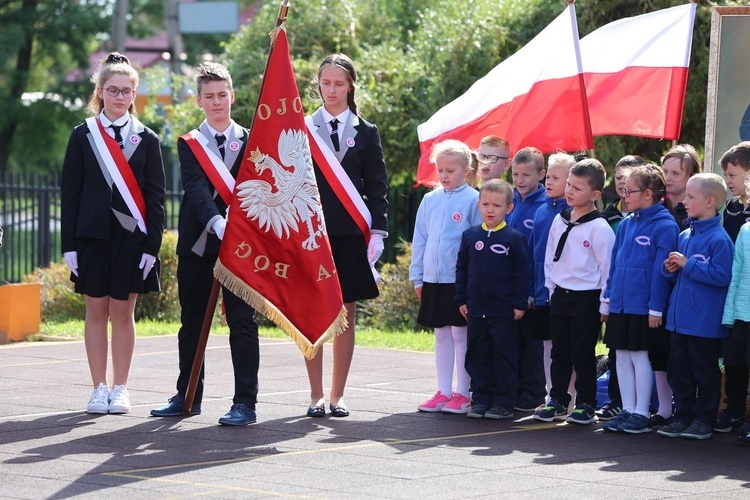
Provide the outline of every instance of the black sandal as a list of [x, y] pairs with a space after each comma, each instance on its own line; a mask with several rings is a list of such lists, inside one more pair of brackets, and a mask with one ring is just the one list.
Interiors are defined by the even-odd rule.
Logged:
[[330, 408], [331, 414], [334, 417], [348, 417], [350, 414], [347, 408], [343, 406], [330, 404]]
[[306, 413], [307, 417], [317, 418], [324, 417], [326, 413], [325, 408], [324, 406], [309, 406]]

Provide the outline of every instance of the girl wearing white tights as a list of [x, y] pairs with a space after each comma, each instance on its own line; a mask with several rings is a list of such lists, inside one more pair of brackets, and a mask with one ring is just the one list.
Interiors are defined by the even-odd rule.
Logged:
[[660, 203], [666, 193], [664, 175], [659, 167], [648, 165], [634, 168], [626, 181], [624, 193], [631, 212], [621, 223], [618, 229], [605, 294], [611, 300], [605, 341], [610, 348], [616, 350], [618, 380], [623, 404], [623, 411], [603, 426], [604, 430], [634, 434], [651, 432], [653, 428], [649, 410], [654, 377], [649, 358], [649, 351], [663, 326], [662, 316], [668, 302], [671, 286], [660, 270], [663, 261], [677, 247], [678, 227], [667, 206]]
[[[437, 373], [438, 389], [434, 396], [418, 406], [419, 411], [467, 414], [470, 408], [469, 386], [470, 379], [464, 366], [467, 343], [466, 322], [454, 302], [456, 261], [463, 231], [481, 222], [478, 206], [478, 192], [464, 182], [472, 161], [472, 153], [464, 143], [454, 140], [448, 140], [435, 145], [430, 160], [436, 166], [439, 183], [437, 187], [423, 198], [417, 213], [412, 249], [412, 260], [410, 268], [410, 280], [414, 283], [416, 295], [421, 301], [418, 317], [419, 325], [435, 328], [435, 357]], [[453, 369], [455, 365], [457, 376], [457, 386], [453, 391]]]

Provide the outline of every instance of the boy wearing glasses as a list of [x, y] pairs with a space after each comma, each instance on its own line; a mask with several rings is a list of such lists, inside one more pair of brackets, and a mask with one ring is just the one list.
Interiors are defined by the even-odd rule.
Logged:
[[480, 186], [492, 179], [501, 179], [505, 171], [509, 169], [510, 165], [509, 161], [510, 157], [510, 145], [506, 139], [492, 135], [483, 137], [477, 150], [477, 158], [479, 163], [478, 174]]
[[[528, 242], [532, 231], [535, 213], [545, 202], [545, 188], [540, 182], [546, 175], [543, 153], [534, 147], [526, 147], [521, 149], [514, 155], [511, 167], [513, 183], [513, 209], [507, 218], [508, 224], [521, 233]], [[535, 311], [530, 307], [519, 323], [520, 328], [518, 393], [515, 406], [516, 411], [533, 411], [543, 402], [546, 395], [543, 361], [543, 342], [533, 335], [536, 321]], [[529, 265], [530, 279], [528, 297], [529, 307], [533, 302], [533, 265], [530, 260]]]
[[[608, 300], [603, 297], [615, 236], [613, 231], [595, 207], [605, 183], [606, 173], [600, 162], [594, 159], [583, 159], [571, 167], [565, 189], [566, 201], [570, 207], [556, 216], [550, 229], [545, 256], [545, 271], [546, 285], [550, 292], [550, 305], [552, 353], [550, 400], [546, 406], [535, 413], [534, 419], [546, 422], [561, 420], [578, 424], [589, 424], [597, 420], [594, 410], [596, 403], [596, 365], [595, 348], [601, 329], [601, 315], [608, 315]], [[573, 369], [577, 372], [575, 386], [577, 394], [575, 409], [571, 415], [566, 416], [571, 397], [568, 391]]]

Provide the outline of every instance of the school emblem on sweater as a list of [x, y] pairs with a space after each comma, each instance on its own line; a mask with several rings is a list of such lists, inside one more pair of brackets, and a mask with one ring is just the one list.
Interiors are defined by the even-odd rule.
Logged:
[[461, 213], [457, 212], [455, 212], [452, 216], [453, 221], [456, 222], [461, 222], [462, 218], [463, 218]]
[[710, 256], [706, 256], [702, 254], [694, 254], [692, 257], [696, 259], [698, 262], [702, 263], [706, 263], [706, 264], [710, 262]]
[[284, 238], [288, 239], [291, 231], [300, 232], [298, 223], [304, 223], [308, 236], [302, 243], [303, 249], [311, 251], [319, 248], [318, 238], [322, 238], [325, 233], [321, 204], [313, 169], [307, 135], [303, 130], [281, 130], [278, 142], [278, 157], [281, 164], [268, 154], [257, 149], [249, 155], [259, 177], [269, 170], [274, 184], [261, 180], [247, 180], [237, 186], [237, 195], [240, 207], [252, 221], [257, 221], [260, 228], [266, 232], [272, 230], [279, 239]]
[[490, 246], [490, 250], [495, 253], [501, 255], [509, 255], [510, 248], [500, 244], [494, 244]]
[[643, 235], [635, 238], [635, 242], [642, 246], [649, 246], [650, 244], [650, 237]]
[[523, 221], [523, 225], [528, 229], [533, 229], [533, 219], [526, 219]]
[[475, 248], [477, 251], [481, 251], [484, 247], [484, 243], [481, 241], [477, 241], [475, 244]]
[[587, 240], [585, 240], [583, 241], [583, 245], [585, 248], [589, 248], [591, 245], [591, 243]]

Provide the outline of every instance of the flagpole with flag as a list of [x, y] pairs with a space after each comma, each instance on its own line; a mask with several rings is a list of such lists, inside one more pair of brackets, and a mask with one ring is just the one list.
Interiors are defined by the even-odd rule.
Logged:
[[289, 50], [285, 23], [281, 22], [271, 33], [271, 46], [246, 149], [236, 180], [234, 195], [229, 206], [227, 226], [214, 270], [215, 277], [229, 290], [272, 321], [294, 340], [306, 358], [312, 359], [322, 344], [343, 331], [347, 327], [346, 311], [326, 229], [313, 163], [308, 130]]
[[517, 52], [503, 61], [471, 86], [465, 93], [436, 112], [429, 120], [417, 127], [422, 155], [419, 161], [416, 183], [428, 186], [434, 185], [436, 181], [435, 167], [429, 163], [430, 152], [434, 144], [447, 139], [459, 139], [475, 149], [483, 136], [494, 135], [507, 139], [514, 150], [529, 146], [535, 147], [546, 153], [562, 150], [573, 151], [593, 148], [593, 138], [590, 125], [584, 85], [574, 0], [568, 0], [568, 7], [534, 38]]
[[[221, 284], [219, 280], [214, 278], [212, 285], [202, 326], [193, 362], [183, 405], [183, 416], [190, 416], [190, 410], [193, 406], [198, 380], [203, 363], [210, 330], [218, 300]], [[282, 0], [276, 23], [276, 29], [286, 21], [289, 9], [289, 0]], [[268, 68], [268, 59], [266, 65], [266, 73]]]
[[615, 21], [596, 30], [580, 40], [580, 47], [593, 136], [622, 135], [677, 140], [680, 136], [697, 0], [687, 4]]

